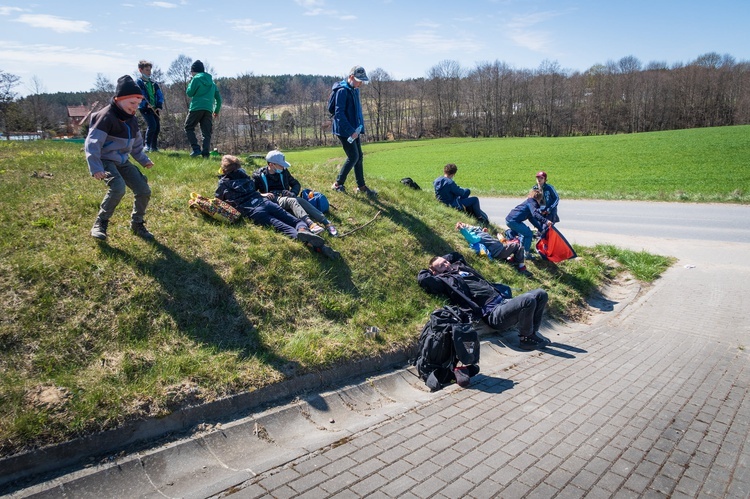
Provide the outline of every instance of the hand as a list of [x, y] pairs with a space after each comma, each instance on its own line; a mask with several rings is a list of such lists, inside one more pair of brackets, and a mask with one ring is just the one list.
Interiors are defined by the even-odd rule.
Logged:
[[281, 196], [288, 197], [296, 197], [294, 193], [288, 190], [282, 190], [281, 192]]
[[356, 140], [359, 136], [360, 135], [358, 131], [357, 133], [356, 130], [351, 136], [352, 140]]
[[455, 225], [456, 230], [460, 230], [466, 226], [466, 224], [462, 222], [457, 222], [456, 227]]
[[547, 221], [547, 226], [550, 227], [553, 225], [553, 222], [549, 221]]
[[103, 180], [108, 177], [108, 173], [104, 171], [100, 171], [95, 173], [92, 175], [96, 180]]
[[220, 113], [213, 113], [213, 117], [216, 118], [218, 118], [219, 114]]
[[270, 193], [264, 193], [266, 194], [261, 194], [262, 196], [271, 201], [274, 201], [275, 199], [275, 198], [274, 194]]
[[151, 162], [142, 166], [146, 167], [144, 168], [150, 169], [155, 165], [153, 164], [155, 163]]
[[157, 108], [155, 110], [154, 108], [154, 113], [155, 113], [157, 117], [161, 117], [160, 116], [161, 109]]

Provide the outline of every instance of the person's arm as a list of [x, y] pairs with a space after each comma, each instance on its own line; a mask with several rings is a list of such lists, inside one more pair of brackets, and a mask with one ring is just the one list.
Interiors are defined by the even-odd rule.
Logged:
[[469, 196], [471, 192], [470, 189], [466, 189], [459, 187], [453, 180], [450, 184], [450, 193], [457, 198], [465, 198]]
[[341, 88], [336, 90], [334, 119], [338, 124], [338, 129], [340, 136], [349, 137], [353, 135], [355, 131], [355, 127], [350, 122], [346, 115], [346, 109], [349, 99], [351, 99], [349, 88]]
[[222, 99], [218, 88], [214, 83], [214, 94], [215, 106], [213, 114], [214, 116], [215, 117], [219, 115], [222, 105]]
[[158, 83], [154, 82], [155, 93], [156, 101], [156, 111], [158, 115], [161, 110], [162, 110], [164, 103], [164, 97], [160, 87]]
[[427, 292], [434, 295], [444, 296], [448, 296], [445, 292], [445, 284], [443, 280], [434, 275], [429, 269], [424, 269], [419, 271], [417, 278], [418, 284]]
[[549, 199], [546, 205], [546, 210], [548, 211], [552, 210], [556, 208], [559, 202], [559, 196], [555, 188], [551, 185], [545, 184], [546, 189], [549, 194]]
[[282, 174], [287, 176], [288, 181], [286, 184], [285, 189], [291, 191], [296, 198], [301, 191], [301, 185], [299, 181], [286, 169]]

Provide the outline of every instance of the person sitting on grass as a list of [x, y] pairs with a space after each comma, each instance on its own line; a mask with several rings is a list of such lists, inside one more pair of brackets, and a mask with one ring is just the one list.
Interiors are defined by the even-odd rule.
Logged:
[[540, 213], [540, 201], [543, 195], [541, 191], [537, 189], [531, 189], [528, 194], [525, 200], [510, 211], [506, 218], [506, 223], [511, 230], [521, 236], [525, 254], [524, 252], [525, 259], [530, 260], [535, 258], [531, 253], [531, 247], [533, 235], [531, 230], [524, 222], [528, 220], [532, 225], [540, 231], [543, 231], [545, 226], [551, 226], [554, 224]]
[[523, 247], [518, 239], [508, 239], [501, 234], [497, 234], [497, 238], [491, 236], [486, 228], [470, 225], [462, 222], [458, 222], [455, 227], [463, 236], [467, 241], [472, 249], [479, 252], [485, 250], [490, 259], [503, 260], [516, 264], [518, 272], [527, 277], [533, 276], [527, 269], [525, 263]]
[[312, 233], [305, 222], [292, 216], [278, 205], [262, 196], [255, 188], [255, 183], [242, 167], [239, 158], [231, 155], [224, 155], [221, 160], [220, 175], [215, 195], [219, 199], [227, 202], [255, 223], [262, 226], [271, 226], [276, 230], [289, 237], [301, 241], [316, 251], [331, 259], [338, 259], [340, 254], [325, 244], [324, 238]]
[[322, 212], [316, 208], [304, 197], [299, 197], [301, 190], [301, 184], [289, 171], [290, 164], [286, 161], [283, 153], [277, 150], [272, 150], [266, 156], [267, 166], [257, 169], [252, 176], [257, 190], [266, 198], [275, 202], [288, 212], [305, 221], [313, 233], [319, 234], [325, 230], [332, 236], [338, 235], [338, 231]]
[[441, 202], [449, 206], [459, 210], [465, 211], [475, 218], [484, 225], [489, 225], [489, 220], [487, 215], [481, 209], [478, 197], [470, 197], [471, 189], [465, 189], [458, 186], [453, 179], [457, 171], [457, 165], [450, 163], [444, 166], [444, 175], [436, 179], [433, 183], [436, 198]]
[[430, 261], [428, 269], [424, 269], [419, 272], [417, 278], [419, 285], [429, 293], [445, 297], [453, 304], [470, 312], [475, 320], [482, 320], [491, 328], [500, 331], [517, 326], [519, 334], [520, 348], [528, 350], [545, 347], [550, 343], [538, 334], [541, 324], [544, 310], [548, 300], [548, 293], [539, 287], [512, 299], [509, 287], [499, 283], [491, 283], [472, 267], [467, 264], [463, 256], [457, 251], [446, 255], [433, 257]]

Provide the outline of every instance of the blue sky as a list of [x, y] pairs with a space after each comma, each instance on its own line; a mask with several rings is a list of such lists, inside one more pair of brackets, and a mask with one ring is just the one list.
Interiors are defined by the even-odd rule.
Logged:
[[750, 0], [430, 0], [371, 0], [359, 2], [332, 0], [213, 0], [105, 1], [77, 0], [69, 2], [0, 0], [0, 70], [22, 77], [17, 93], [30, 94], [34, 77], [45, 92], [84, 91], [93, 88], [98, 72], [113, 81], [135, 70], [138, 59], [149, 59], [164, 71], [181, 54], [209, 63], [218, 77], [249, 73], [270, 75], [291, 73], [341, 75], [357, 63], [370, 70], [380, 67], [396, 79], [425, 76], [430, 68], [445, 60], [455, 60], [468, 69], [481, 62], [502, 61], [517, 69], [536, 69], [544, 62], [557, 62], [562, 69], [585, 71], [593, 65], [634, 55], [644, 66], [650, 62], [687, 63], [707, 52], [732, 55], [737, 61], [750, 61]]

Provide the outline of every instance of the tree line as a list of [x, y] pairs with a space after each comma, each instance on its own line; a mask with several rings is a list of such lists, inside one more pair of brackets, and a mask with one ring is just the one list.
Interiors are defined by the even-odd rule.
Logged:
[[[382, 67], [367, 71], [371, 81], [361, 93], [369, 141], [404, 140], [432, 137], [500, 137], [597, 135], [750, 124], [750, 63], [715, 53], [707, 53], [686, 64], [643, 63], [631, 56], [591, 67], [585, 72], [563, 70], [557, 62], [545, 61], [536, 70], [516, 69], [501, 61], [479, 63], [468, 69], [453, 60], [444, 60], [432, 67], [423, 78], [395, 80]], [[234, 77], [215, 77], [225, 105], [215, 125], [214, 143], [221, 151], [237, 153], [282, 148], [328, 145], [332, 143], [327, 103], [331, 85], [341, 77], [310, 75], [261, 76], [248, 72]], [[40, 81], [32, 81], [32, 94], [18, 99], [13, 90], [20, 79], [0, 70], [0, 123], [4, 132], [45, 130], [59, 135], [68, 105], [105, 106], [114, 91], [114, 84], [99, 74], [90, 92], [46, 94]], [[189, 103], [185, 90], [190, 79], [191, 58], [180, 54], [165, 72], [155, 65], [152, 77], [161, 83], [166, 101], [160, 138], [162, 147], [187, 148], [183, 125]], [[209, 63], [205, 70], [215, 75]]]

